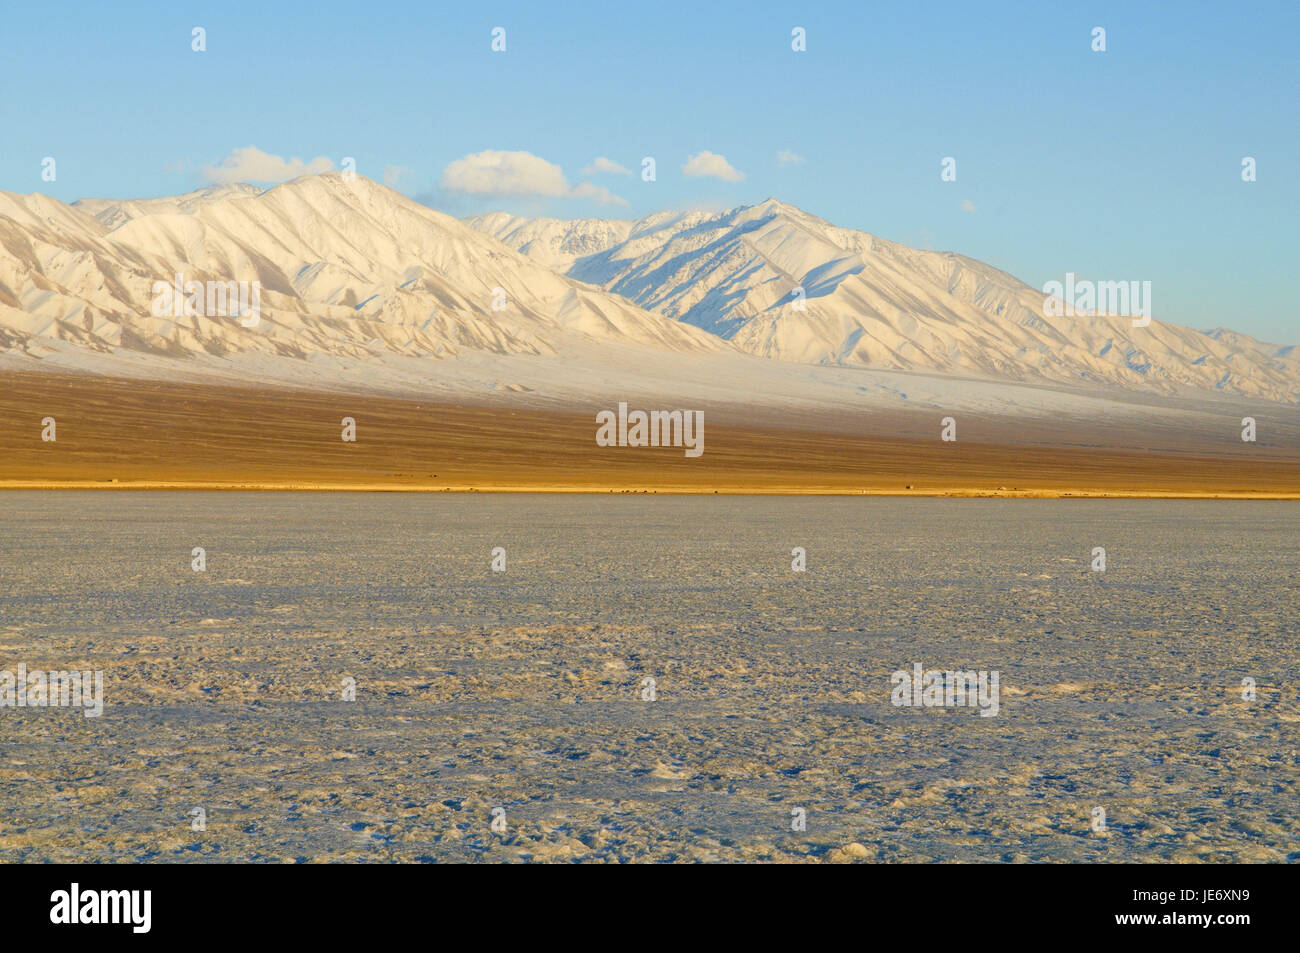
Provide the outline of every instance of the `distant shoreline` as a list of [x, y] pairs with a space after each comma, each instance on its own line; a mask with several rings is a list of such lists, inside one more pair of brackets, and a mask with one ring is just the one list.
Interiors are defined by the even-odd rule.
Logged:
[[916, 490], [885, 488], [846, 489], [842, 488], [782, 487], [743, 488], [739, 487], [633, 487], [523, 484], [511, 485], [465, 485], [445, 486], [387, 483], [298, 483], [258, 481], [238, 482], [148, 481], [28, 481], [0, 480], [0, 492], [13, 491], [257, 492], [287, 493], [308, 492], [499, 494], [727, 496], [809, 496], [977, 499], [995, 498], [1018, 499], [1112, 499], [1278, 501], [1300, 500], [1300, 491], [1292, 493], [1273, 492], [1181, 491], [1075, 489], [1071, 490], [1008, 490], [972, 488], [946, 488]]

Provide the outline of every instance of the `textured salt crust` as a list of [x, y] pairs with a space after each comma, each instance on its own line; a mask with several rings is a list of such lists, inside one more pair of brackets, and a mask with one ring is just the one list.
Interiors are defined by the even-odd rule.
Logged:
[[[1300, 514], [1288, 503], [627, 497], [0, 493], [0, 665], [104, 668], [108, 708], [99, 720], [62, 710], [0, 710], [0, 861], [172, 860], [535, 861], [723, 860], [1274, 861], [1298, 858], [1295, 672]], [[913, 663], [1001, 671], [1001, 715], [891, 707], [888, 674]], [[208, 573], [189, 570], [192, 546], [207, 547]], [[489, 550], [507, 548], [507, 573], [489, 572]], [[807, 547], [808, 572], [791, 573], [789, 550]], [[358, 679], [358, 701], [338, 700], [343, 675]], [[1096, 545], [1109, 552], [1104, 575], [1087, 568]], [[508, 833], [492, 834], [490, 810], [505, 807]], [[807, 809], [807, 832], [790, 831], [791, 808]], [[1095, 806], [1107, 810], [1108, 833], [1089, 830]], [[192, 808], [207, 810], [208, 831], [190, 831]], [[639, 700], [644, 676], [657, 679], [657, 701]], [[1258, 700], [1241, 700], [1242, 677], [1258, 680]]]

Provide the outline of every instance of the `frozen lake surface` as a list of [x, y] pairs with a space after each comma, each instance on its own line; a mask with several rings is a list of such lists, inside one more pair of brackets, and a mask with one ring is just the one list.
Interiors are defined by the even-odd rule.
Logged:
[[[90, 719], [74, 708], [0, 708], [0, 861], [187, 860], [706, 860], [1271, 861], [1299, 859], [1300, 506], [1294, 503], [619, 496], [14, 492], [0, 494], [0, 668], [103, 670], [105, 713]], [[922, 667], [999, 672], [1000, 709], [895, 707], [890, 674]], [[806, 548], [807, 572], [791, 571], [792, 548]], [[206, 572], [192, 571], [193, 547], [206, 549]], [[1094, 547], [1106, 548], [1106, 571], [1092, 571]], [[506, 549], [506, 571], [490, 570], [496, 546]], [[342, 700], [344, 678], [356, 679], [356, 701]], [[493, 808], [504, 809], [505, 832], [492, 831]], [[191, 830], [194, 809], [206, 812], [206, 831]], [[794, 809], [806, 812], [806, 830], [791, 830]], [[1243, 698], [1243, 678], [1256, 680], [1254, 700]]]

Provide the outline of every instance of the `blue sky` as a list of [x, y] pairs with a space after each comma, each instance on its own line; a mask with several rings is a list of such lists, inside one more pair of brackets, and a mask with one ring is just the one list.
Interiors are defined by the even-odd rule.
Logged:
[[[1197, 327], [1229, 326], [1281, 343], [1300, 343], [1300, 291], [1292, 278], [1300, 245], [1300, 3], [1222, 3], [579, 3], [241, 3], [5, 4], [0, 11], [0, 189], [76, 197], [146, 197], [187, 191], [205, 184], [205, 171], [247, 145], [284, 158], [355, 158], [358, 171], [456, 215], [499, 209], [530, 215], [635, 217], [669, 207], [747, 205], [772, 195], [840, 224], [920, 247], [958, 251], [1005, 269], [1037, 287], [1070, 271], [1102, 280], [1152, 280], [1155, 317]], [[588, 180], [628, 204], [565, 195], [476, 195], [450, 188], [444, 170], [459, 159], [491, 150], [528, 153], [556, 167], [570, 191]], [[724, 157], [742, 181], [683, 174], [687, 158], [707, 151]], [[581, 174], [599, 155], [639, 174]], [[1241, 182], [1243, 156], [1258, 160], [1258, 182]], [[939, 180], [944, 156], [957, 159], [957, 181]], [[656, 157], [656, 182], [640, 180], [643, 156]], [[491, 52], [491, 29], [506, 28], [506, 52]], [[1106, 28], [1107, 52], [1091, 51], [1091, 30]], [[57, 181], [41, 181], [41, 159], [57, 160]], [[790, 50], [795, 25], [807, 31], [807, 52]], [[205, 28], [207, 51], [191, 51], [191, 30]]]

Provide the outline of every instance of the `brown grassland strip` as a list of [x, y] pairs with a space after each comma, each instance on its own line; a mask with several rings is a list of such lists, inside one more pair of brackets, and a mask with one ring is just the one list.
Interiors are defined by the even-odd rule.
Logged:
[[[601, 448], [596, 445], [593, 413], [443, 404], [404, 398], [107, 378], [80, 374], [0, 373], [0, 487], [194, 488], [784, 493], [1059, 496], [1063, 495], [1300, 497], [1300, 452], [1284, 446], [1171, 446], [1167, 435], [1132, 435], [1132, 450], [1101, 441], [1084, 426], [1056, 433], [1059, 445], [1025, 442], [1026, 428], [987, 419], [965, 429], [966, 439], [951, 444], [932, 439], [896, 436], [905, 430], [888, 414], [864, 415], [862, 432], [808, 429], [807, 414], [785, 427], [771, 414], [755, 425], [723, 422], [706, 413], [705, 455], [689, 460], [680, 448]], [[41, 420], [48, 415], [57, 419], [57, 442], [41, 441]], [[357, 443], [341, 441], [341, 418], [357, 419]]]

